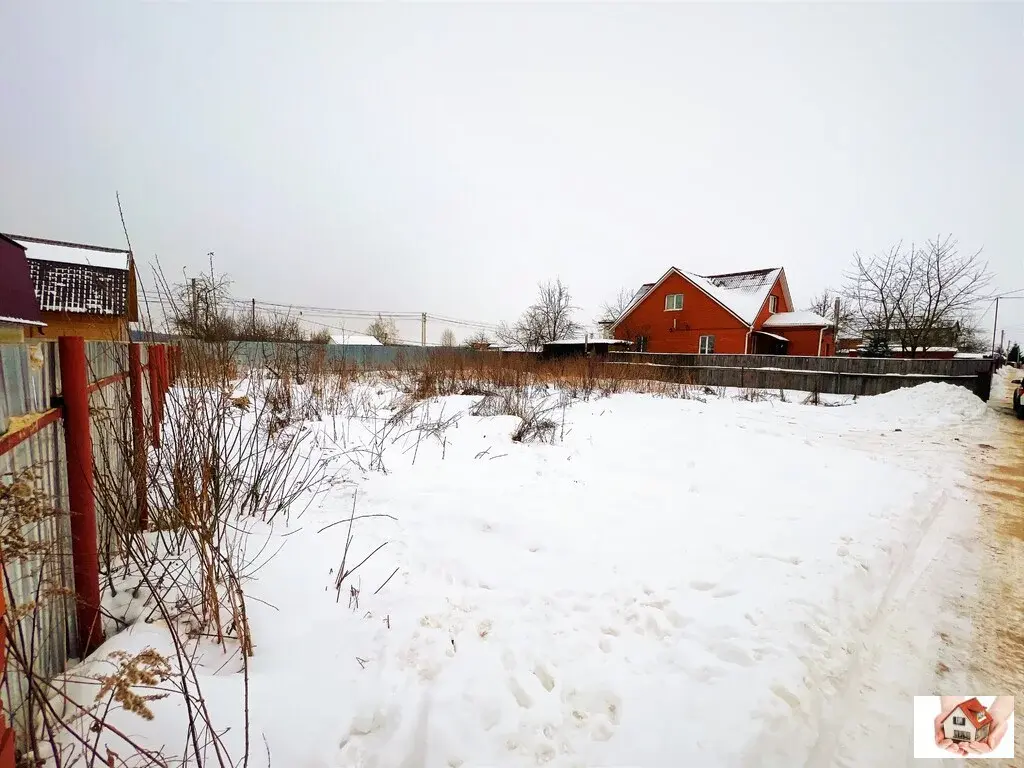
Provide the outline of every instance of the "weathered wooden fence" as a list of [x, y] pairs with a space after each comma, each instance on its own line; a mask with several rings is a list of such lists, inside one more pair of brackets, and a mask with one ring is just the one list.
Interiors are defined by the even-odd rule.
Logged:
[[611, 353], [608, 359], [610, 365], [625, 366], [637, 377], [686, 382], [698, 385], [767, 389], [782, 389], [846, 395], [875, 395], [928, 382], [943, 382], [968, 388], [984, 400], [989, 398], [994, 361], [986, 359], [960, 359], [936, 360], [750, 355], [708, 355], [641, 353]]
[[[53, 342], [0, 345], [0, 480], [8, 491], [38, 497], [49, 512], [25, 523], [9, 508], [4, 510], [3, 530], [19, 533], [29, 545], [17, 553], [2, 553], [5, 586], [0, 596], [9, 620], [0, 638], [3, 655], [2, 717], [0, 741], [0, 768], [14, 768], [15, 732], [21, 738], [31, 726], [30, 676], [49, 680], [64, 670], [69, 660], [91, 652], [103, 640], [99, 609], [99, 559], [112, 557], [118, 541], [112, 520], [124, 520], [124, 510], [110, 508], [112, 497], [96, 493], [95, 479], [136, 492], [133, 510], [145, 519], [145, 487], [135, 479], [144, 477], [148, 443], [158, 440], [161, 405], [172, 375], [165, 346], [89, 341], [66, 337]], [[13, 664], [9, 656], [13, 647], [32, 650]]]

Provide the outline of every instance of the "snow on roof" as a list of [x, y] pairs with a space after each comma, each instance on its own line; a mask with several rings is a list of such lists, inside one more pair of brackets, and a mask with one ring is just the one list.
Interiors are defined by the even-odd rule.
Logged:
[[[783, 273], [782, 268], [774, 268], [705, 276], [672, 267], [655, 283], [643, 284], [630, 303], [612, 325], [617, 325], [660, 284], [673, 272], [682, 276], [733, 314], [747, 325], [752, 325], [757, 315], [763, 307], [772, 288]], [[788, 289], [783, 285], [788, 300]]]
[[331, 335], [331, 343], [339, 345], [356, 346], [382, 346], [381, 342], [375, 338], [366, 334], [343, 332]]
[[781, 273], [781, 268], [773, 268], [739, 273], [705, 276], [681, 270], [677, 270], [685, 277], [748, 325], [752, 324], [766, 301], [770, 291]]
[[813, 312], [807, 311], [794, 311], [774, 314], [767, 319], [762, 327], [796, 327], [800, 326], [821, 327], [827, 327], [831, 325], [831, 322], [825, 318]]
[[128, 268], [128, 250], [66, 242], [18, 235], [7, 236], [24, 247], [28, 259], [42, 260], [67, 264], [91, 266], [124, 270]]
[[40, 309], [44, 311], [122, 316], [129, 313], [129, 271], [124, 268], [112, 268], [81, 264], [31, 259], [27, 260], [35, 293]]
[[773, 338], [780, 341], [789, 342], [789, 341], [786, 337], [768, 332], [764, 331], [755, 331], [755, 333], [765, 336]]

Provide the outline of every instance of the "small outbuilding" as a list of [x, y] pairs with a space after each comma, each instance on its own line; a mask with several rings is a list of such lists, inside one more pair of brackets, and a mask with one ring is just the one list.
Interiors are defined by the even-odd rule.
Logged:
[[586, 338], [559, 340], [545, 343], [542, 348], [541, 356], [544, 360], [577, 357], [591, 357], [606, 358], [610, 350], [626, 351], [631, 345], [630, 341], [603, 338], [593, 339]]

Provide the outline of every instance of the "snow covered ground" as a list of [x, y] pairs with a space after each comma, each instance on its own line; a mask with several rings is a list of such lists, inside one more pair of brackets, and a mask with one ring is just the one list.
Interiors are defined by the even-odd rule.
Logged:
[[[440, 397], [418, 405], [405, 428], [382, 433], [393, 393], [372, 385], [364, 394], [370, 413], [305, 423], [311, 455], [324, 459], [337, 482], [328, 492], [296, 502], [290, 522], [249, 525], [249, 548], [259, 560], [246, 589], [255, 653], [249, 663], [250, 764], [293, 768], [480, 766], [650, 766], [831, 765], [843, 734], [862, 648], [923, 552], [936, 519], [950, 530], [971, 521], [943, 514], [953, 500], [965, 499], [965, 439], [989, 419], [985, 405], [964, 389], [927, 384], [877, 397], [803, 405], [801, 395], [753, 403], [733, 392], [688, 399], [625, 393], [554, 408], [552, 443], [513, 443], [516, 416], [472, 416], [480, 397]], [[242, 754], [244, 689], [238, 657], [213, 644], [200, 643], [197, 661], [208, 706], [231, 754]], [[110, 720], [140, 743], [182, 754], [187, 713], [175, 696], [152, 703], [153, 721], [115, 710]], [[170, 648], [168, 629], [157, 622], [135, 624], [110, 640], [70, 677], [97, 674], [112, 649]], [[346, 581], [339, 596], [334, 585], [354, 507], [356, 519], [347, 569], [386, 543]], [[96, 686], [81, 685], [71, 693], [89, 702]], [[103, 737], [122, 757], [132, 751], [106, 733]]]

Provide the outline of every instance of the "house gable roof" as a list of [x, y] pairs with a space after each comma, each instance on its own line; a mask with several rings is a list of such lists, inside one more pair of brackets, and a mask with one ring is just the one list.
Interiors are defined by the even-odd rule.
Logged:
[[976, 698], [972, 698], [958, 704], [957, 710], [950, 713], [951, 717], [959, 709], [977, 730], [991, 723], [991, 718], [986, 709]]
[[643, 285], [630, 304], [612, 324], [613, 329], [669, 277], [674, 274], [681, 276], [729, 312], [746, 326], [752, 326], [777, 281], [781, 280], [787, 303], [792, 304], [782, 267], [705, 276], [671, 267], [656, 283]]
[[129, 312], [129, 270], [27, 258], [30, 273], [39, 308], [43, 311], [120, 316], [127, 316]]
[[830, 327], [832, 324], [829, 320], [813, 312], [807, 311], [795, 311], [793, 312], [784, 312], [771, 315], [763, 324], [764, 328], [775, 327], [779, 328], [788, 327]]

